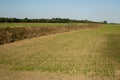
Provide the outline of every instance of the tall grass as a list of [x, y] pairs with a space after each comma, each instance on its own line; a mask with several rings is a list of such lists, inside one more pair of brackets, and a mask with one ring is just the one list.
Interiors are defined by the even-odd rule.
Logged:
[[82, 24], [87, 25], [84, 23], [0, 23], [0, 27], [13, 27], [11, 28], [18, 27], [48, 27], [57, 26], [55, 27], [64, 26], [74, 26], [79, 24], [80, 25], [84, 25]]
[[[70, 25], [62, 24], [58, 26], [58, 23], [57, 26], [53, 26], [57, 24], [51, 24], [50, 26], [46, 26], [43, 24], [45, 26], [41, 27], [0, 27], [0, 44], [3, 44], [13, 42], [20, 40], [21, 40], [34, 37], [39, 37], [45, 35], [53, 34], [58, 33], [71, 31], [76, 30], [87, 28], [92, 28], [99, 27], [99, 25], [95, 24], [80, 25]], [[61, 26], [62, 25], [64, 26]]]

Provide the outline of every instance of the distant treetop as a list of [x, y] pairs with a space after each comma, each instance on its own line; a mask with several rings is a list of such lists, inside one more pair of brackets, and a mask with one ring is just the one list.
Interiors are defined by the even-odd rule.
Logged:
[[92, 21], [86, 20], [75, 20], [67, 18], [57, 18], [45, 19], [41, 18], [43, 19], [30, 19], [26, 17], [24, 19], [12, 18], [6, 18], [0, 17], [0, 23], [7, 22], [12, 23], [16, 22], [14, 23], [24, 23], [22, 22], [27, 23], [102, 23], [107, 24], [107, 21], [99, 22]]

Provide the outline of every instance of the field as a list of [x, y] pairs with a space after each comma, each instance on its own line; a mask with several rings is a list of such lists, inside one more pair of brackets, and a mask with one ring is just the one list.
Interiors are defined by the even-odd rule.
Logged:
[[100, 28], [88, 29], [57, 34], [46, 36], [30, 39], [28, 39], [20, 41], [13, 43], [2, 45], [0, 45], [0, 80], [120, 80], [120, 29], [120, 25], [104, 25], [104, 27]]

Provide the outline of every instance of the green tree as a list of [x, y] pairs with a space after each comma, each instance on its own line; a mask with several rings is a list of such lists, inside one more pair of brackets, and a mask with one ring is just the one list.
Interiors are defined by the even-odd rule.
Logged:
[[23, 19], [24, 22], [28, 22], [29, 19], [27, 17]]
[[107, 21], [103, 21], [103, 24], [107, 24]]
[[4, 22], [4, 18], [0, 17], [0, 22]]

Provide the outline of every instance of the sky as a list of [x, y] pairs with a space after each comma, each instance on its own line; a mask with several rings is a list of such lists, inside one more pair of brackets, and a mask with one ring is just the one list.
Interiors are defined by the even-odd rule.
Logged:
[[13, 18], [11, 17], [20, 18], [26, 18], [24, 17], [33, 18], [56, 18], [54, 17], [66, 18], [82, 20], [86, 20], [98, 21], [102, 21], [106, 20], [111, 23], [120, 23], [120, 0], [0, 0], [0, 17], [6, 17]]

